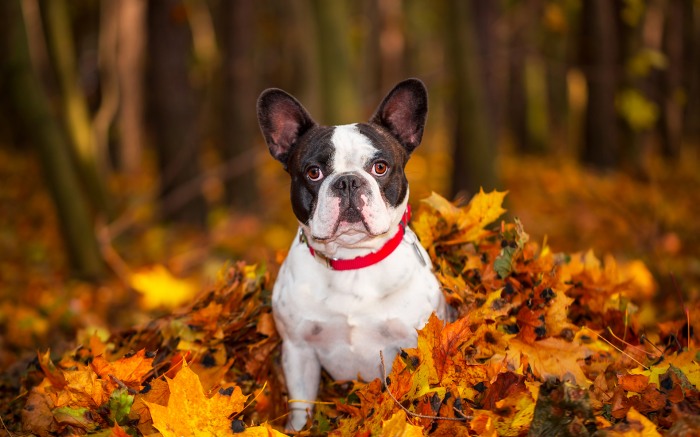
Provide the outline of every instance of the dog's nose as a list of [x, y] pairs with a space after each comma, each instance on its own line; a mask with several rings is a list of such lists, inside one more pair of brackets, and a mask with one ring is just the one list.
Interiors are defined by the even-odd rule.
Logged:
[[365, 184], [365, 180], [358, 175], [351, 173], [340, 176], [333, 184], [333, 190], [338, 194], [342, 196], [348, 196], [348, 197], [354, 193]]

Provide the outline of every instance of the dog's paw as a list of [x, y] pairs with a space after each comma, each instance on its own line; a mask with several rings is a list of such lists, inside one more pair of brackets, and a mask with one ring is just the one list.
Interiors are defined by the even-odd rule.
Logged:
[[298, 409], [294, 408], [296, 409], [291, 409], [289, 417], [287, 423], [285, 427], [285, 431], [289, 433], [295, 433], [300, 431], [304, 429], [307, 423], [309, 417], [307, 409]]

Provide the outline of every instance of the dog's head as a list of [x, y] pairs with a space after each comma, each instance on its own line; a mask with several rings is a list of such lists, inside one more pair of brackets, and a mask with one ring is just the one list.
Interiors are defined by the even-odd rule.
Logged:
[[382, 235], [394, 229], [404, 212], [408, 198], [408, 184], [403, 170], [413, 150], [420, 144], [427, 113], [427, 91], [419, 79], [408, 79], [396, 85], [384, 99], [368, 122], [336, 126], [319, 126], [294, 97], [279, 89], [269, 89], [263, 92], [258, 100], [257, 113], [261, 129], [272, 156], [281, 162], [291, 177], [291, 199], [294, 212], [299, 221], [308, 231], [308, 236], [320, 242], [335, 242], [341, 245], [351, 246], [366, 239]]

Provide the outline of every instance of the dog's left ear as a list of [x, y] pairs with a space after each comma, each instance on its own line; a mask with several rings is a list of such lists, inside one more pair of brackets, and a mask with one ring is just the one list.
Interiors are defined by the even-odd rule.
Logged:
[[421, 80], [413, 78], [398, 83], [386, 96], [370, 119], [370, 122], [383, 126], [411, 153], [421, 142], [427, 115], [427, 89]]

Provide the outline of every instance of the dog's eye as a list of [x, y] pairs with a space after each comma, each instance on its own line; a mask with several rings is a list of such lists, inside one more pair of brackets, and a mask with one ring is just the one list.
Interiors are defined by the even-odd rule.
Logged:
[[307, 169], [306, 174], [307, 178], [312, 181], [316, 181], [320, 180], [323, 176], [322, 172], [318, 166], [312, 166]]
[[377, 176], [382, 176], [387, 173], [389, 167], [387, 163], [383, 161], [379, 161], [374, 163], [372, 169], [372, 173]]

